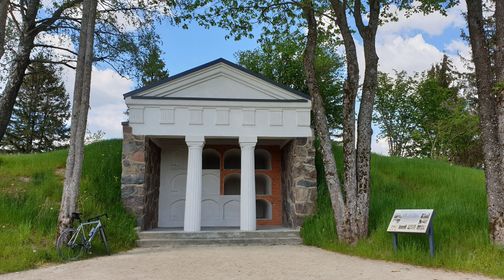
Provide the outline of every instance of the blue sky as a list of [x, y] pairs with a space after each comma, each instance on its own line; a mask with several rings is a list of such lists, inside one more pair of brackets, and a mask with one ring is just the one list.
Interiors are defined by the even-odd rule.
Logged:
[[244, 39], [236, 42], [232, 39], [226, 40], [224, 38], [227, 33], [225, 30], [217, 28], [206, 29], [195, 24], [190, 25], [190, 29], [183, 29], [179, 27], [166, 24], [158, 26], [157, 30], [163, 43], [162, 48], [164, 52], [163, 58], [171, 75], [178, 73], [221, 57], [234, 62], [234, 53], [240, 50], [254, 49], [257, 46], [256, 39]]
[[[461, 12], [466, 9], [462, 5], [449, 10], [446, 17], [436, 14], [426, 15], [416, 14], [408, 18], [399, 13], [399, 22], [388, 23], [379, 28], [377, 39], [377, 51], [380, 58], [380, 71], [391, 73], [395, 70], [405, 70], [411, 73], [426, 70], [433, 64], [439, 62], [445, 52], [452, 58], [455, 67], [463, 70], [463, 64], [458, 54], [465, 56], [470, 56], [468, 45], [460, 39], [460, 30], [466, 26]], [[171, 76], [178, 73], [221, 57], [235, 62], [234, 53], [240, 50], [249, 50], [257, 47], [256, 39], [243, 39], [237, 42], [232, 39], [225, 40], [226, 31], [218, 28], [205, 29], [192, 23], [187, 30], [167, 24], [157, 26], [162, 42], [163, 58]], [[91, 131], [104, 130], [108, 138], [115, 138], [122, 137], [120, 122], [126, 118], [123, 113], [125, 109], [122, 94], [134, 88], [134, 83], [120, 77], [110, 69], [95, 69], [93, 73], [91, 108], [89, 119], [89, 127]], [[373, 141], [373, 151], [380, 153], [387, 153], [386, 141], [382, 140], [377, 142], [376, 137], [379, 131], [375, 126], [375, 137]], [[361, 72], [363, 68], [362, 44], [357, 40]]]

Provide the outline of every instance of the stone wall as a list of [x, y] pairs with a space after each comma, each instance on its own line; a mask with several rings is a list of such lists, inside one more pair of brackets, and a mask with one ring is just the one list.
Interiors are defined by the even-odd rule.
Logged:
[[123, 123], [123, 138], [122, 161], [121, 192], [122, 201], [125, 208], [133, 214], [137, 219], [137, 225], [143, 225], [144, 207], [144, 185], [145, 163], [145, 159], [144, 155], [145, 151], [145, 137], [141, 135], [132, 135], [132, 128], [127, 123]]
[[317, 187], [317, 180], [315, 162], [315, 151], [312, 138], [296, 138], [285, 145], [282, 151], [282, 183], [284, 211], [284, 224], [290, 227], [295, 228], [302, 226], [304, 219], [314, 213], [316, 207]]
[[158, 216], [159, 183], [160, 167], [160, 148], [155, 145], [153, 141], [142, 135], [132, 135], [132, 129], [127, 123], [123, 123], [123, 138], [122, 161], [121, 190], [121, 198], [126, 209], [136, 217], [137, 221], [137, 225], [144, 229], [148, 229], [157, 226]]
[[146, 138], [145, 161], [146, 164], [145, 169], [145, 176], [144, 199], [144, 208], [143, 229], [149, 229], [157, 227], [158, 223], [159, 190], [160, 184], [160, 173], [161, 149], [151, 140]]

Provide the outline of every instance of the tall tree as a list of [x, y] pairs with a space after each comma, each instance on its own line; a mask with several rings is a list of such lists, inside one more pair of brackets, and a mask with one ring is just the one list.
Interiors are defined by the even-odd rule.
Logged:
[[28, 71], [21, 87], [13, 113], [12, 119], [10, 123], [3, 141], [4, 150], [11, 152], [17, 152], [26, 153], [51, 151], [64, 143], [69, 138], [69, 130], [66, 124], [70, 116], [70, 105], [68, 95], [61, 79], [59, 69], [52, 65], [35, 62], [28, 67]]
[[19, 12], [21, 16], [21, 22], [16, 24], [18, 39], [17, 48], [13, 56], [12, 63], [9, 67], [9, 72], [6, 83], [0, 96], [0, 140], [2, 139], [6, 131], [18, 93], [22, 83], [27, 68], [30, 63], [30, 56], [31, 52], [35, 46], [35, 39], [37, 35], [52, 28], [53, 25], [61, 16], [65, 12], [83, 0], [67, 0], [55, 7], [49, 17], [41, 19], [37, 19], [41, 5], [40, 0], [26, 0], [19, 3]]
[[84, 144], [88, 112], [89, 106], [91, 75], [93, 59], [94, 35], [97, 4], [97, 0], [86, 0], [83, 4], [79, 43], [78, 58], [75, 79], [73, 98], [70, 141], [69, 150], [66, 163], [65, 177], [63, 189], [62, 198], [58, 220], [58, 233], [61, 233], [63, 230], [71, 225], [71, 213], [76, 212], [84, 154]]
[[[2, 139], [9, 121], [15, 101], [27, 67], [34, 58], [32, 54], [46, 50], [55, 50], [52, 56], [37, 61], [62, 65], [75, 69], [77, 53], [71, 45], [78, 45], [81, 18], [79, 8], [83, 0], [59, 0], [51, 1], [29, 0], [10, 0], [8, 19], [8, 26], [13, 30], [8, 30], [6, 40], [8, 46], [16, 45], [15, 49], [7, 48], [5, 54], [8, 58], [2, 68], [1, 79], [6, 82], [0, 97], [0, 140]], [[148, 28], [156, 21], [168, 15], [171, 1], [132, 0], [99, 0], [95, 32], [97, 44], [95, 44], [95, 61], [109, 66], [115, 69], [120, 75], [133, 77], [137, 70], [130, 62], [138, 55], [142, 55], [133, 46], [140, 46], [139, 28]], [[0, 35], [1, 31], [1, 10], [0, 10]], [[64, 41], [70, 41], [67, 45]]]
[[[291, 87], [302, 92], [308, 92], [303, 64], [303, 56], [305, 41], [305, 34], [287, 34], [273, 40], [262, 40], [259, 47], [253, 50], [243, 51], [239, 51], [235, 55], [239, 64], [252, 71], [263, 75], [277, 82]], [[316, 52], [315, 64], [317, 75], [327, 114], [330, 130], [333, 135], [340, 133], [341, 127], [342, 93], [342, 82], [340, 76], [343, 65], [342, 59], [334, 47], [327, 45], [334, 43], [328, 38], [321, 37]]]
[[[484, 17], [483, 0], [466, 0], [467, 8], [467, 21], [476, 79], [481, 133], [483, 146], [488, 208], [490, 239], [496, 244], [504, 246], [504, 1], [494, 1], [494, 10], [489, 20]], [[485, 24], [490, 23], [490, 28]]]
[[[364, 2], [360, 0], [349, 1], [343, 0], [330, 0], [334, 21], [341, 34], [345, 50], [347, 66], [346, 77], [344, 88], [343, 115], [343, 147], [344, 153], [343, 188], [335, 184], [328, 184], [336, 218], [337, 232], [347, 243], [354, 243], [368, 235], [368, 228], [370, 189], [370, 167], [372, 127], [371, 128], [374, 100], [378, 85], [378, 56], [376, 50], [376, 36], [378, 28], [381, 23], [395, 18], [391, 14], [389, 8], [394, 4], [401, 10], [410, 10], [410, 12], [420, 12], [427, 13], [437, 10], [442, 11], [454, 4], [453, 1], [432, 0], [424, 1], [396, 1], [368, 0]], [[357, 121], [355, 117], [356, 100], [359, 87], [359, 66], [354, 37], [357, 33], [362, 39], [364, 51], [364, 74]], [[355, 22], [357, 32], [353, 33], [348, 16]], [[329, 157], [329, 148], [323, 156]], [[331, 176], [326, 169], [326, 178]], [[335, 160], [327, 158], [328, 163]]]
[[374, 120], [380, 128], [381, 133], [377, 137], [388, 141], [389, 155], [394, 156], [409, 156], [408, 152], [412, 139], [411, 133], [414, 129], [415, 125], [413, 119], [415, 112], [415, 107], [412, 105], [417, 82], [412, 77], [408, 77], [406, 72], [402, 71], [396, 73], [395, 78], [385, 73], [379, 73], [378, 80], [379, 85], [376, 95], [376, 99]]
[[460, 75], [453, 70], [446, 56], [441, 63], [434, 65], [432, 69], [421, 75], [407, 76], [405, 72], [396, 73], [395, 78], [380, 72], [376, 104], [375, 122], [380, 126], [381, 130], [379, 137], [386, 138], [389, 143], [389, 154], [394, 156], [425, 157], [447, 160], [457, 164], [475, 167], [482, 167], [481, 143], [479, 135], [478, 122], [479, 118], [474, 112], [471, 98], [463, 93], [460, 87]]
[[[347, 75], [344, 87], [343, 116], [343, 147], [344, 153], [343, 188], [335, 184], [328, 184], [336, 217], [337, 230], [342, 239], [349, 243], [354, 243], [368, 235], [369, 199], [370, 189], [370, 164], [372, 131], [371, 126], [374, 97], [377, 88], [378, 60], [375, 46], [376, 34], [380, 19], [382, 4], [380, 0], [368, 0], [368, 21], [366, 26], [362, 18], [363, 8], [360, 0], [355, 0], [353, 7], [353, 16], [358, 32], [364, 43], [364, 52], [365, 68], [356, 131], [355, 104], [359, 87], [359, 68], [355, 44], [352, 32], [347, 16], [350, 8], [347, 1], [330, 0], [335, 19], [334, 20], [340, 31], [345, 49], [347, 68]], [[330, 157], [335, 158], [331, 153]], [[326, 153], [325, 157], [329, 157]]]
[[[307, 87], [312, 98], [315, 129], [317, 136], [320, 141], [325, 170], [325, 176], [333, 205], [338, 236], [340, 240], [352, 244], [367, 236], [368, 230], [371, 137], [372, 133], [371, 125], [374, 95], [377, 87], [378, 59], [375, 47], [377, 26], [386, 19], [379, 16], [390, 14], [381, 8], [396, 3], [402, 8], [412, 8], [412, 1], [394, 1], [368, 0], [364, 6], [360, 0], [351, 1], [353, 6], [348, 6], [349, 1], [331, 0], [329, 8], [328, 1], [298, 1], [264, 0], [260, 1], [244, 0], [240, 1], [228, 0], [213, 1], [205, 0], [185, 5], [191, 13], [187, 16], [180, 16], [175, 20], [193, 19], [205, 26], [217, 26], [229, 29], [229, 36], [239, 39], [245, 36], [252, 37], [255, 25], [262, 25], [263, 36], [274, 36], [279, 33], [289, 33], [297, 28], [304, 28], [308, 30], [304, 55], [304, 65]], [[333, 26], [337, 26], [345, 48], [347, 77], [343, 87], [343, 123], [344, 175], [342, 188], [336, 170], [336, 163], [332, 150], [332, 145], [324, 105], [317, 79], [315, 64], [318, 34], [327, 32], [337, 35]], [[359, 70], [356, 49], [352, 31], [347, 19], [349, 14], [353, 15], [358, 32], [364, 43], [365, 72], [356, 132], [355, 106], [359, 87]], [[442, 9], [441, 0], [429, 0], [418, 9], [426, 12], [435, 8]], [[335, 19], [321, 23], [320, 17]], [[366, 25], [363, 18], [366, 14], [368, 18]], [[327, 13], [331, 6], [333, 13]]]
[[140, 54], [134, 57], [133, 63], [137, 71], [135, 77], [139, 86], [145, 86], [168, 77], [168, 72], [165, 64], [161, 57], [162, 51], [159, 45], [161, 44], [159, 37], [151, 27], [142, 31], [138, 46], [133, 45], [135, 51]]

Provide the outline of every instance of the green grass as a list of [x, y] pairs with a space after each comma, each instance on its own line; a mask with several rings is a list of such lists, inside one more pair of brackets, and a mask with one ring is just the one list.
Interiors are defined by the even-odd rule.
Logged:
[[[0, 155], [0, 273], [16, 271], [36, 267], [49, 262], [61, 262], [54, 249], [54, 245], [56, 233], [56, 225], [63, 180], [62, 172], [65, 164], [67, 151], [61, 150], [49, 153], [22, 155]], [[113, 251], [121, 251], [132, 247], [136, 238], [134, 218], [126, 213], [122, 206], [120, 198], [121, 152], [121, 140], [109, 140], [86, 146], [80, 198], [79, 203], [80, 211], [86, 217], [108, 212], [110, 219], [105, 221], [108, 238]], [[103, 253], [100, 247], [100, 240], [96, 239], [94, 244], [98, 245], [95, 254]]]
[[[372, 155], [372, 175], [371, 198], [369, 227], [370, 231], [369, 238], [353, 246], [342, 244], [337, 239], [330, 200], [323, 176], [323, 168], [319, 155], [317, 159], [318, 179], [318, 212], [306, 221], [301, 233], [306, 244], [320, 247], [325, 249], [368, 258], [394, 261], [418, 265], [485, 274], [504, 278], [504, 249], [493, 246], [489, 243], [484, 176], [483, 171], [451, 165], [445, 162], [425, 159], [407, 159]], [[386, 230], [394, 209], [402, 208], [435, 208], [434, 229], [437, 256], [429, 258], [427, 236], [399, 235], [399, 251], [395, 254], [392, 248], [392, 237]], [[338, 164], [342, 166], [341, 148], [337, 147], [335, 152]]]

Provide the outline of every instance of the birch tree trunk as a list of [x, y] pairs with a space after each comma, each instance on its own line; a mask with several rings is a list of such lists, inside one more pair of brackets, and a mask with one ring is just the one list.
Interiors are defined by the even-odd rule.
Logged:
[[78, 202], [80, 182], [82, 171], [82, 167], [84, 156], [84, 140], [89, 106], [91, 77], [93, 57], [94, 32], [96, 16], [97, 0], [87, 0], [83, 2], [83, 11], [79, 42], [79, 47], [74, 89], [71, 123], [71, 130], [69, 151], [67, 159], [63, 191], [60, 210], [58, 220], [58, 233], [61, 233], [63, 230], [71, 225], [71, 214], [77, 211], [78, 207]]
[[467, 6], [467, 18], [470, 40], [475, 67], [476, 81], [478, 93], [478, 102], [480, 121], [480, 125], [483, 147], [486, 183], [489, 221], [489, 231], [490, 239], [496, 244], [504, 246], [504, 52], [504, 1], [495, 1], [495, 25], [496, 29], [495, 69], [492, 69], [491, 57], [489, 44], [485, 33], [482, 0], [466, 0]]
[[6, 33], [7, 16], [9, 7], [9, 0], [0, 0], [0, 60], [3, 56], [5, 51]]
[[312, 109], [315, 119], [315, 130], [320, 143], [323, 158], [326, 183], [330, 194], [338, 236], [342, 239], [346, 239], [350, 237], [350, 232], [345, 224], [348, 220], [346, 210], [343, 194], [337, 172], [337, 167], [332, 148], [332, 143], [327, 123], [327, 118], [322, 97], [320, 93], [315, 71], [315, 54], [317, 43], [317, 24], [313, 9], [313, 4], [311, 0], [303, 2], [303, 13], [308, 25], [308, 31], [306, 45], [304, 53], [304, 69], [306, 77], [307, 86], [312, 100]]

